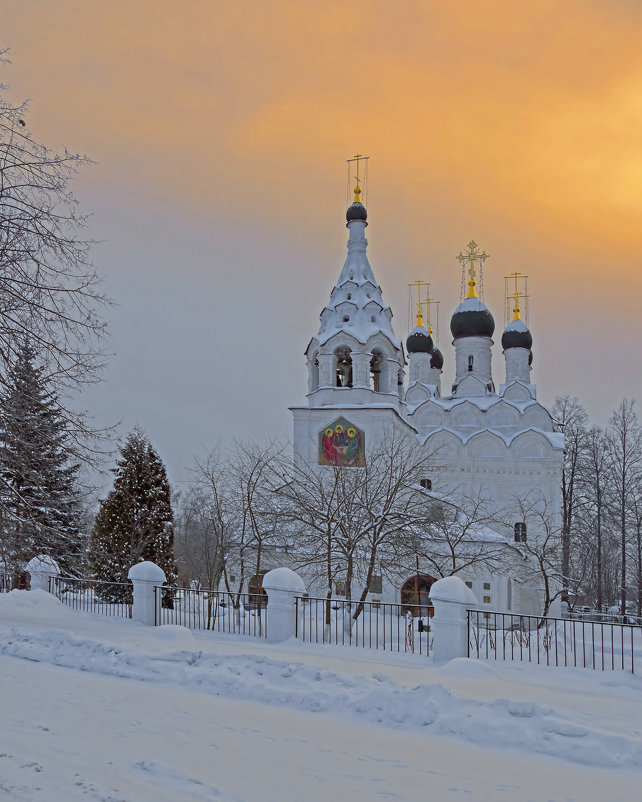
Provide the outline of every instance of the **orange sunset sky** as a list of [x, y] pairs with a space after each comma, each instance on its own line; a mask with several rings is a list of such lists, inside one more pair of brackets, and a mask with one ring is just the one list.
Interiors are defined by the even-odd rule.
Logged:
[[[400, 338], [407, 335], [407, 283], [418, 278], [432, 282], [431, 294], [440, 299], [440, 347], [445, 357], [443, 387], [449, 387], [454, 362], [447, 323], [459, 299], [460, 267], [455, 257], [473, 237], [491, 257], [485, 264], [486, 300], [502, 333], [504, 275], [515, 270], [529, 275], [530, 324], [534, 339], [533, 379], [545, 404], [561, 393], [579, 396], [596, 422], [604, 424], [622, 396], [641, 398], [639, 305], [642, 288], [642, 4], [639, 0], [570, 0], [526, 2], [322, 2], [155, 0], [0, 0], [0, 47], [10, 47], [12, 64], [1, 70], [11, 99], [32, 98], [29, 123], [37, 140], [86, 153], [98, 163], [80, 176], [76, 189], [84, 211], [93, 211], [94, 260], [118, 306], [110, 311], [113, 359], [103, 386], [82, 400], [101, 423], [121, 419], [121, 434], [140, 422], [168, 462], [174, 480], [195, 454], [230, 436], [290, 435], [288, 405], [305, 403], [305, 350], [345, 256], [346, 159], [357, 152], [369, 154], [369, 257]], [[503, 380], [503, 359], [496, 335], [495, 382]]]

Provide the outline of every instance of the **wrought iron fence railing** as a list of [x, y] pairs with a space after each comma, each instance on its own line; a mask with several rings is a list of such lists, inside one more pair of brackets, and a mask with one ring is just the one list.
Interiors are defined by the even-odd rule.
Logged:
[[73, 609], [102, 615], [132, 618], [133, 591], [131, 583], [107, 582], [88, 578], [49, 577], [49, 591], [65, 604]]
[[0, 573], [0, 593], [7, 593], [14, 589], [14, 580], [12, 575]]
[[162, 586], [156, 586], [154, 590], [155, 594], [155, 617], [156, 625], [175, 624], [198, 630], [207, 630], [231, 634], [246, 635], [267, 638], [268, 624], [268, 599], [266, 594], [235, 593]]
[[621, 624], [474, 610], [468, 610], [468, 656], [485, 659], [527, 661], [545, 665], [582, 667], [600, 670], [629, 670], [635, 674], [636, 659], [639, 666], [642, 656], [642, 625]]
[[313, 598], [302, 596], [295, 598], [296, 610], [296, 637], [306, 642], [358, 647], [384, 651], [415, 653], [427, 656], [432, 646], [430, 622], [433, 607], [422, 605], [376, 602], [361, 602], [342, 599]]

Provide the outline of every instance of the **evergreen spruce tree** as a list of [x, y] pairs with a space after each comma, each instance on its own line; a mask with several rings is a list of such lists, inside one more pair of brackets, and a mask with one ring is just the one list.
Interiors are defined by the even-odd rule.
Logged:
[[[90, 543], [90, 563], [95, 577], [105, 582], [127, 582], [129, 569], [140, 561], [149, 560], [159, 565], [165, 573], [168, 584], [175, 584], [177, 573], [173, 552], [174, 529], [169, 486], [165, 466], [147, 438], [139, 428], [135, 428], [128, 436], [113, 472], [115, 476], [113, 488], [101, 503]], [[113, 596], [115, 601], [118, 595], [103, 589], [103, 597]]]
[[78, 464], [72, 462], [68, 425], [42, 367], [37, 365], [37, 352], [28, 341], [19, 347], [15, 360], [9, 367], [3, 392], [0, 398], [0, 558], [11, 572], [19, 572], [27, 561], [38, 554], [46, 554], [58, 561], [63, 569], [74, 572], [85, 555], [86, 540], [81, 530], [81, 500], [77, 485]]

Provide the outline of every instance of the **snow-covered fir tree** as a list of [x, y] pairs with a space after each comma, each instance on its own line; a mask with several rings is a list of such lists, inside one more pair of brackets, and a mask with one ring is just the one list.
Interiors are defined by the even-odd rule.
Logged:
[[173, 552], [174, 528], [169, 485], [164, 464], [144, 433], [137, 427], [128, 435], [114, 470], [114, 487], [100, 504], [90, 545], [90, 561], [95, 578], [108, 582], [127, 582], [128, 571], [136, 563], [146, 560], [153, 561], [164, 570], [168, 584], [175, 584], [177, 573]]
[[37, 363], [38, 353], [27, 340], [19, 347], [15, 359], [8, 369], [4, 389], [0, 397], [0, 557], [10, 572], [19, 572], [30, 558], [38, 554], [47, 554], [57, 560], [66, 571], [78, 570], [86, 549], [86, 537], [81, 531], [81, 500], [77, 483], [78, 464], [73, 463], [68, 425], [42, 366]]

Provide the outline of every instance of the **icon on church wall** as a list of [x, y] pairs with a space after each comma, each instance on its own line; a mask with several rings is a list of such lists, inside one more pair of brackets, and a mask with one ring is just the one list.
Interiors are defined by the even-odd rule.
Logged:
[[330, 465], [356, 467], [365, 467], [365, 436], [364, 432], [343, 418], [339, 418], [333, 423], [319, 432], [319, 465]]

